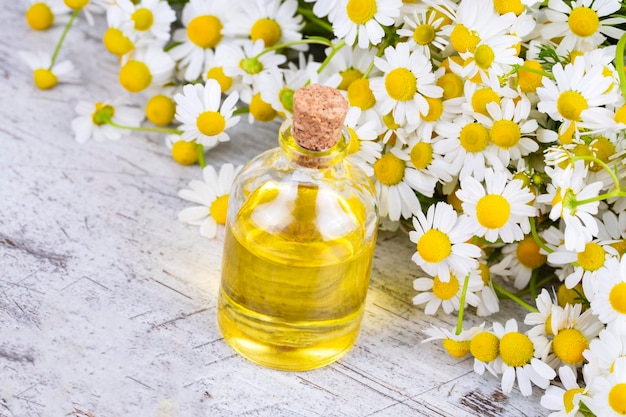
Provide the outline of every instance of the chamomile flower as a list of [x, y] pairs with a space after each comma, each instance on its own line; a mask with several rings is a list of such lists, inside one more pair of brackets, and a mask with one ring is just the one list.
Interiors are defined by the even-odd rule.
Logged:
[[535, 196], [524, 186], [521, 180], [509, 179], [508, 171], [495, 171], [488, 168], [485, 172], [485, 187], [473, 177], [468, 177], [461, 179], [461, 187], [456, 194], [461, 201], [464, 212], [469, 215], [474, 225], [476, 235], [483, 237], [490, 242], [495, 242], [499, 237], [505, 244], [518, 240], [523, 240], [524, 234], [530, 232], [529, 217], [536, 216], [536, 209], [528, 204]]
[[314, 3], [313, 8], [313, 12], [317, 17], [322, 18], [328, 16], [328, 19], [331, 24], [333, 23], [339, 11], [339, 5], [342, 0], [305, 0], [306, 3]]
[[68, 20], [68, 16], [70, 11], [64, 4], [62, 0], [29, 0], [30, 4], [25, 14], [26, 21], [29, 27], [34, 30], [47, 30], [55, 24], [64, 23]]
[[43, 90], [52, 88], [59, 83], [70, 83], [77, 82], [79, 77], [78, 72], [70, 61], [67, 60], [56, 63], [50, 67], [51, 57], [48, 53], [39, 51], [33, 52], [20, 51], [17, 53], [33, 72], [33, 80], [36, 87]]
[[80, 10], [85, 17], [89, 25], [94, 26], [94, 19], [93, 14], [97, 15], [104, 14], [107, 6], [108, 0], [63, 0], [66, 6], [73, 10]]
[[108, 123], [109, 121], [118, 125], [136, 127], [140, 125], [144, 118], [144, 113], [141, 109], [125, 105], [125, 99], [118, 99], [118, 100], [93, 103], [83, 101], [79, 101], [76, 106], [75, 110], [78, 115], [71, 123], [77, 142], [83, 143], [92, 138], [97, 141], [112, 140], [117, 140], [132, 132], [131, 130], [117, 128]]
[[583, 352], [585, 358], [591, 366], [595, 367], [600, 373], [607, 374], [613, 371], [615, 363], [620, 357], [626, 357], [626, 333], [619, 333], [611, 331], [607, 329], [602, 329], [597, 337], [591, 341], [588, 349]]
[[621, 417], [626, 415], [626, 357], [620, 357], [615, 362], [612, 373], [595, 377], [590, 384], [589, 390], [592, 396], [592, 400], [585, 403], [596, 416], [609, 417]]
[[103, 35], [103, 43], [107, 51], [114, 55], [121, 57], [134, 50], [137, 46], [139, 35], [132, 29], [131, 22], [128, 17], [124, 17], [121, 9], [117, 5], [113, 4], [107, 7], [106, 15], [108, 28]]
[[435, 340], [442, 340], [442, 344], [445, 350], [454, 358], [462, 358], [470, 352], [470, 342], [475, 335], [483, 331], [484, 327], [484, 322], [483, 324], [462, 331], [458, 334], [454, 331], [439, 327], [433, 326], [430, 328], [425, 330], [425, 332], [429, 337], [423, 340], [422, 343], [429, 342]]
[[513, 284], [516, 289], [523, 289], [528, 285], [533, 271], [546, 263], [547, 257], [541, 250], [539, 246], [532, 236], [526, 236], [523, 239], [507, 245], [502, 248], [503, 259], [498, 264], [499, 274], [504, 277], [509, 278], [513, 278]]
[[496, 273], [493, 267], [488, 265], [484, 259], [480, 259], [477, 268], [470, 272], [470, 274], [476, 274], [482, 279], [483, 287], [481, 291], [476, 294], [479, 296], [479, 303], [476, 309], [476, 314], [481, 317], [488, 316], [497, 313], [500, 309], [499, 299], [493, 286], [492, 276]]
[[479, 299], [476, 293], [481, 290], [483, 286], [482, 279], [478, 276], [469, 274], [464, 277], [458, 277], [453, 273], [449, 273], [449, 280], [445, 282], [436, 275], [433, 278], [429, 277], [421, 277], [414, 280], [413, 288], [421, 293], [413, 297], [413, 304], [418, 305], [425, 304], [424, 313], [428, 315], [435, 315], [441, 306], [445, 314], [450, 314], [455, 311], [459, 310], [461, 303], [461, 297], [466, 279], [467, 281], [467, 288], [465, 298], [465, 303], [474, 306], [478, 305]]
[[422, 180], [426, 183], [430, 182], [430, 177], [436, 178], [439, 182], [446, 183], [452, 181], [452, 175], [449, 163], [445, 161], [444, 157], [441, 153], [437, 152], [437, 148], [436, 143], [439, 138], [430, 139], [430, 136], [421, 136], [417, 133], [408, 135], [408, 141], [406, 148], [410, 157], [409, 165], [417, 170], [419, 175], [426, 177]]
[[516, 104], [512, 99], [502, 99], [500, 105], [492, 102], [486, 105], [489, 117], [477, 113], [473, 116], [488, 129], [490, 141], [487, 155], [496, 154], [503, 166], [507, 167], [511, 162], [515, 163], [522, 157], [538, 150], [538, 143], [529, 136], [533, 135], [538, 127], [536, 119], [528, 119], [531, 107], [529, 99], [521, 95]]
[[[337, 88], [342, 91], [347, 91], [353, 82], [364, 78], [370, 67], [378, 51], [375, 47], [364, 49], [354, 47], [344, 46], [336, 52], [321, 71], [319, 75], [320, 82]], [[368, 75], [370, 78], [381, 74], [376, 67], [372, 67]], [[331, 53], [332, 49], [327, 47], [326, 52], [327, 56]], [[350, 105], [355, 106], [355, 104]]]
[[481, 376], [486, 370], [496, 377], [501, 373], [501, 369], [494, 368], [500, 363], [495, 361], [499, 355], [499, 349], [500, 339], [491, 331], [482, 331], [473, 336], [470, 342], [470, 352], [474, 358], [474, 371]]
[[[572, 264], [574, 267], [573, 271], [567, 275], [564, 282], [567, 288], [572, 288], [582, 281], [584, 287], [588, 286], [590, 282], [594, 282], [599, 272], [602, 268], [606, 268], [606, 263], [610, 257], [618, 255], [615, 250], [607, 241], [593, 240], [585, 243], [583, 250], [579, 251], [567, 249], [566, 245], [561, 245], [553, 252], [549, 254], [547, 258], [550, 263], [554, 265], [563, 265]], [[587, 294], [590, 297], [594, 294]]]
[[[170, 38], [170, 34], [171, 24], [177, 19], [174, 11], [169, 5], [167, 1], [157, 0], [142, 0], [138, 2], [133, 2], [130, 0], [116, 0], [115, 4], [110, 6], [107, 10], [107, 19], [111, 15], [119, 14], [119, 20], [126, 23], [123, 31], [134, 33], [139, 40], [139, 45], [154, 43], [155, 41], [161, 46], [167, 42]], [[116, 16], [111, 16], [110, 19], [116, 20]]]
[[[489, 37], [481, 38], [475, 48], [459, 54], [464, 60], [460, 75], [467, 79], [475, 80], [475, 77], [485, 83], [492, 85], [499, 85], [498, 77], [510, 71], [513, 65], [520, 64], [524, 61], [518, 57], [516, 46], [520, 41], [518, 37], [510, 35], [494, 35]], [[513, 15], [503, 15], [500, 19], [511, 17], [510, 25], [516, 20]]]
[[224, 64], [232, 55], [232, 49], [220, 43], [214, 50], [206, 50], [205, 62], [202, 74], [202, 78], [205, 82], [209, 79], [213, 79], [218, 82], [223, 93], [228, 93], [234, 91], [240, 91], [246, 88], [243, 83], [240, 76], [233, 76], [227, 75], [224, 71]]
[[[568, 165], [565, 169], [546, 167], [546, 173], [551, 177], [552, 181], [547, 187], [547, 194], [537, 195], [537, 202], [551, 205], [549, 216], [552, 220], [562, 219], [565, 224], [564, 236], [565, 240], [565, 248], [572, 251], [583, 251], [587, 242], [591, 241], [598, 233], [598, 226], [594, 216], [598, 212], [599, 201], [595, 201], [591, 198], [598, 196], [602, 186], [602, 182], [587, 183], [587, 169], [584, 162], [580, 160]], [[580, 204], [581, 200], [587, 202]]]
[[626, 334], [626, 257], [623, 257], [620, 263], [617, 258], [607, 260], [607, 266], [605, 270], [599, 272], [597, 278], [596, 293], [591, 302], [591, 309], [598, 317], [602, 322], [608, 324], [608, 328], [613, 330], [619, 334]]
[[501, 366], [502, 372], [502, 380], [501, 385], [502, 391], [506, 394], [510, 393], [516, 380], [522, 395], [527, 396], [532, 394], [532, 384], [544, 389], [548, 387], [550, 382], [556, 375], [555, 371], [542, 360], [538, 358], [539, 353], [543, 351], [543, 346], [548, 342], [543, 337], [530, 337], [526, 334], [519, 332], [517, 323], [515, 319], [509, 319], [504, 326], [497, 322], [493, 324], [494, 333], [500, 339], [499, 348], [500, 354], [497, 366]]
[[176, 119], [183, 124], [179, 127], [183, 132], [181, 139], [189, 141], [195, 140], [200, 144], [210, 148], [215, 146], [220, 142], [228, 141], [230, 137], [225, 131], [238, 123], [241, 117], [232, 115], [239, 97], [236, 92], [232, 93], [221, 103], [221, 91], [218, 82], [212, 79], [207, 81], [205, 85], [197, 84], [188, 84], [184, 86], [182, 94], [177, 94], [174, 98], [177, 106], [176, 113]]
[[223, 30], [228, 14], [229, 2], [215, 1], [191, 0], [184, 6], [182, 13], [182, 23], [184, 27], [175, 31], [173, 35], [173, 41], [177, 43], [169, 52], [184, 70], [184, 79], [188, 81], [194, 81], [200, 76], [207, 56], [207, 50], [214, 48], [223, 41]]
[[414, 230], [409, 233], [410, 240], [416, 244], [416, 251], [412, 257], [413, 262], [431, 276], [438, 276], [442, 282], [448, 282], [451, 273], [460, 276], [466, 276], [470, 271], [478, 266], [477, 259], [481, 254], [480, 247], [467, 242], [473, 235], [473, 226], [468, 217], [463, 215], [459, 216], [450, 204], [439, 202], [429, 207], [425, 217], [422, 212], [418, 212], [413, 219]]
[[626, 19], [618, 17], [608, 17], [620, 9], [621, 4], [620, 0], [577, 0], [567, 3], [562, 0], [551, 0], [544, 11], [547, 22], [541, 30], [542, 37], [546, 39], [562, 38], [558, 43], [557, 52], [561, 55], [573, 51], [588, 51], [599, 46], [608, 36], [614, 39], [619, 39], [624, 31], [614, 26], [624, 23]]
[[430, 57], [431, 52], [431, 48], [442, 52], [446, 48], [448, 41], [441, 30], [444, 23], [444, 16], [433, 9], [426, 9], [422, 8], [418, 10], [414, 10], [412, 14], [408, 16], [404, 16], [404, 24], [401, 28], [397, 30], [397, 34], [403, 37], [408, 37], [407, 41], [410, 50], [419, 50], [425, 55]]
[[419, 51], [410, 51], [407, 43], [399, 43], [396, 47], [390, 46], [385, 49], [384, 58], [376, 57], [373, 62], [384, 74], [384, 76], [372, 78], [370, 84], [378, 105], [380, 114], [393, 113], [393, 117], [396, 123], [401, 124], [407, 123], [411, 125], [418, 125], [420, 121], [420, 114], [429, 114], [429, 104], [425, 97], [436, 98], [442, 97], [443, 89], [435, 84], [435, 75], [432, 70], [432, 64], [426, 55]]
[[155, 46], [139, 49], [124, 60], [120, 69], [119, 78], [120, 84], [128, 91], [132, 93], [137, 93], [154, 86], [158, 88], [168, 83], [172, 79], [174, 68], [174, 61], [170, 56], [159, 47]]
[[598, 222], [599, 230], [598, 238], [604, 240], [611, 240], [610, 245], [616, 250], [619, 257], [623, 257], [626, 252], [626, 212], [622, 211], [618, 215], [612, 211], [608, 210], [602, 214], [602, 221]]
[[[536, 336], [551, 337], [554, 335], [553, 328], [556, 329], [557, 324], [553, 324], [553, 319], [556, 320], [556, 316], [564, 309], [558, 305], [556, 300], [551, 296], [547, 289], [544, 288], [534, 301], [538, 311], [529, 313], [525, 316], [524, 323], [527, 325], [534, 326], [526, 333], [531, 337]], [[557, 314], [553, 314], [555, 309], [559, 311]]]
[[370, 44], [375, 45], [379, 44], [385, 34], [383, 26], [390, 26], [394, 24], [395, 18], [399, 16], [402, 5], [402, 0], [339, 0], [338, 9], [333, 22], [333, 30], [336, 37], [345, 39], [346, 43], [351, 46], [357, 43], [360, 48], [368, 48]]
[[377, 159], [381, 157], [382, 151], [382, 147], [380, 143], [376, 141], [380, 128], [377, 120], [371, 120], [362, 124], [359, 124], [361, 110], [358, 108], [350, 108], [347, 115], [344, 123], [350, 135], [350, 140], [346, 154], [346, 159], [351, 162], [361, 167], [370, 178], [374, 174], [373, 165]]
[[313, 62], [307, 64], [305, 57], [301, 53], [299, 65], [292, 63], [288, 63], [288, 67], [279, 71], [265, 71], [259, 75], [258, 89], [263, 100], [271, 105], [274, 110], [286, 118], [291, 116], [293, 112], [293, 96], [296, 90], [302, 87], [311, 81], [312, 76], [318, 64]]
[[185, 223], [200, 226], [200, 234], [205, 237], [209, 238], [213, 238], [217, 236], [218, 225], [224, 225], [226, 221], [228, 203], [230, 190], [235, 176], [241, 170], [242, 166], [235, 167], [231, 164], [223, 164], [218, 173], [212, 166], [206, 166], [203, 170], [203, 177], [204, 181], [192, 180], [189, 184], [189, 189], [180, 190], [178, 194], [180, 198], [190, 201], [199, 205], [186, 208], [182, 210], [178, 213], [178, 220]]
[[560, 381], [563, 387], [551, 385], [546, 389], [545, 393], [541, 398], [540, 402], [543, 407], [549, 410], [554, 411], [547, 417], [583, 417], [583, 414], [579, 412], [581, 399], [586, 395], [586, 389], [578, 385], [576, 374], [568, 367], [561, 367], [558, 372]]
[[[226, 34], [244, 39], [249, 39], [253, 41], [262, 40], [266, 47], [301, 40], [302, 36], [301, 31], [303, 27], [302, 16], [297, 14], [298, 0], [257, 0], [253, 2], [242, 2], [240, 8], [237, 12], [237, 18], [231, 20], [225, 30]], [[291, 48], [302, 50], [306, 49], [306, 45], [296, 45]]]

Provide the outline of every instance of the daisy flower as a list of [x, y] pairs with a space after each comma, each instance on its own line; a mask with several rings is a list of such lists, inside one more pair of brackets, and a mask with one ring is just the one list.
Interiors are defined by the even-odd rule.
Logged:
[[25, 14], [26, 21], [29, 27], [34, 30], [46, 30], [57, 23], [65, 23], [67, 22], [70, 11], [62, 0], [29, 0], [30, 4]]
[[207, 56], [207, 51], [215, 47], [223, 41], [223, 30], [231, 6], [230, 2], [214, 1], [190, 0], [183, 8], [181, 21], [184, 27], [176, 30], [173, 35], [173, 41], [178, 44], [169, 51], [172, 56], [184, 70], [184, 79], [188, 81], [194, 81], [200, 76]]
[[461, 187], [456, 194], [461, 201], [464, 212], [470, 216], [475, 228], [475, 232], [478, 236], [483, 237], [490, 242], [495, 242], [499, 238], [506, 243], [524, 239], [524, 234], [530, 232], [529, 217], [536, 216], [536, 209], [528, 204], [535, 196], [523, 184], [521, 180], [514, 179], [510, 181], [508, 171], [495, 171], [491, 169], [485, 169], [485, 187], [473, 177], [466, 177], [461, 180]]
[[33, 72], [33, 81], [37, 88], [44, 90], [49, 89], [55, 86], [59, 83], [70, 83], [77, 82], [79, 78], [78, 72], [70, 61], [55, 62], [54, 66], [50, 66], [51, 56], [47, 53], [39, 51], [33, 52], [19, 51], [18, 55], [28, 66]]
[[606, 40], [606, 36], [616, 39], [621, 37], [624, 31], [614, 26], [624, 23], [626, 19], [618, 17], [608, 17], [620, 9], [621, 4], [620, 0], [577, 0], [567, 3], [562, 0], [551, 0], [543, 10], [547, 23], [542, 27], [541, 34], [543, 38], [550, 40], [556, 38], [563, 38], [559, 41], [556, 51], [560, 56], [572, 51], [588, 51], [597, 47]]
[[200, 234], [205, 237], [210, 238], [216, 237], [218, 226], [226, 223], [227, 210], [230, 190], [235, 176], [241, 170], [242, 166], [235, 167], [231, 164], [224, 164], [220, 169], [218, 174], [212, 166], [206, 166], [203, 170], [203, 177], [204, 181], [192, 180], [189, 184], [189, 189], [180, 190], [178, 194], [180, 198], [190, 201], [199, 205], [186, 208], [182, 210], [178, 213], [178, 220], [185, 223], [200, 226]]
[[[565, 248], [572, 251], [583, 251], [587, 242], [591, 241], [598, 233], [598, 226], [594, 216], [598, 212], [599, 201], [591, 200], [598, 196], [602, 186], [602, 182], [587, 183], [587, 170], [584, 161], [580, 160], [568, 165], [565, 169], [546, 167], [546, 172], [553, 181], [547, 185], [547, 194], [537, 195], [537, 202], [551, 205], [549, 216], [552, 220], [562, 219], [565, 224], [564, 236], [565, 240]], [[578, 202], [589, 201], [582, 204]]]
[[381, 41], [385, 34], [383, 26], [390, 26], [394, 24], [395, 18], [399, 16], [402, 5], [402, 0], [339, 0], [338, 8], [333, 21], [333, 30], [336, 37], [344, 39], [348, 45], [352, 46], [357, 42], [359, 47], [364, 49], [368, 48], [370, 44], [377, 45]]
[[384, 58], [376, 57], [373, 62], [384, 74], [384, 76], [372, 78], [370, 84], [379, 106], [379, 112], [384, 115], [392, 111], [395, 122], [399, 124], [407, 123], [413, 125], [418, 125], [420, 121], [420, 114], [429, 114], [429, 104], [425, 97], [436, 98], [442, 97], [443, 89], [435, 84], [435, 75], [432, 70], [432, 65], [428, 57], [419, 51], [410, 51], [407, 43], [399, 43], [396, 47], [390, 46], [385, 49]]
[[173, 76], [174, 68], [174, 62], [170, 56], [159, 47], [155, 46], [139, 49], [134, 52], [124, 60], [120, 69], [119, 78], [120, 84], [128, 91], [132, 93], [137, 93], [152, 87], [161, 87], [169, 82]]
[[412, 257], [413, 262], [431, 276], [438, 276], [442, 282], [448, 282], [451, 273], [460, 276], [466, 276], [470, 271], [478, 266], [477, 259], [481, 254], [480, 247], [466, 242], [473, 236], [473, 226], [469, 218], [463, 215], [458, 216], [452, 206], [444, 202], [439, 202], [429, 207], [425, 217], [422, 212], [418, 212], [413, 219], [414, 230], [409, 233], [410, 240], [416, 244], [416, 251]]
[[581, 398], [586, 395], [586, 389], [578, 385], [576, 374], [568, 367], [560, 367], [558, 373], [563, 388], [555, 385], [551, 385], [546, 389], [545, 393], [541, 398], [540, 402], [543, 407], [549, 410], [554, 411], [547, 417], [583, 417], [583, 414], [579, 412]]
[[183, 87], [183, 92], [175, 95], [174, 99], [177, 105], [175, 118], [181, 123], [180, 129], [184, 132], [181, 136], [182, 140], [191, 141], [195, 140], [201, 145], [211, 148], [222, 142], [228, 141], [230, 137], [225, 131], [238, 123], [240, 116], [232, 116], [239, 96], [236, 92], [232, 93], [221, 103], [221, 91], [218, 82], [212, 79], [207, 81], [205, 85], [199, 84], [188, 84]]
[[594, 378], [590, 385], [589, 390], [592, 397], [591, 401], [585, 403], [596, 416], [609, 417], [621, 417], [626, 415], [626, 357], [620, 357], [615, 362], [613, 372], [605, 375]]
[[621, 357], [626, 357], [626, 333], [617, 333], [606, 329], [600, 331], [599, 336], [590, 342], [589, 348], [582, 353], [589, 364], [599, 370], [600, 373], [607, 374], [613, 370], [616, 360]]
[[448, 40], [443, 34], [441, 29], [444, 24], [444, 16], [433, 9], [427, 9], [421, 8], [418, 10], [414, 10], [412, 14], [408, 16], [404, 16], [404, 25], [395, 32], [402, 37], [407, 37], [407, 41], [410, 50], [419, 50], [429, 58], [431, 53], [431, 48], [442, 52], [448, 44]]
[[602, 322], [608, 324], [608, 328], [620, 334], [626, 334], [626, 257], [622, 256], [620, 263], [616, 257], [608, 260], [607, 261], [607, 266], [605, 270], [599, 272], [597, 278], [596, 293], [591, 302], [591, 309], [598, 317]]
[[232, 49], [220, 43], [214, 50], [207, 50], [205, 62], [202, 73], [202, 78], [205, 82], [209, 79], [213, 79], [218, 82], [223, 93], [228, 93], [234, 91], [240, 91], [248, 87], [244, 85], [240, 76], [231, 76], [226, 74], [224, 70], [224, 64], [228, 59], [232, 57]]
[[317, 17], [322, 18], [328, 16], [328, 19], [331, 24], [334, 22], [339, 11], [339, 5], [342, 0], [303, 0], [307, 3], [313, 3], [313, 12]]
[[125, 22], [124, 33], [133, 32], [139, 40], [139, 45], [154, 43], [156, 39], [158, 46], [164, 45], [170, 38], [171, 25], [176, 19], [176, 14], [167, 1], [157, 0], [142, 0], [138, 2], [131, 2], [131, 0], [116, 0], [116, 2], [107, 8], [107, 20], [112, 15], [110, 19], [114, 21], [119, 20]]
[[140, 125], [144, 118], [144, 112], [140, 109], [124, 105], [125, 101], [122, 98], [111, 102], [107, 101], [94, 103], [79, 101], [75, 110], [79, 117], [73, 119], [71, 123], [77, 142], [83, 143], [92, 138], [97, 141], [112, 140], [119, 140], [122, 136], [130, 134], [132, 130], [117, 128], [107, 123], [108, 120], [115, 124], [119, 125], [136, 127]]
[[537, 312], [531, 312], [526, 315], [524, 320], [524, 324], [534, 326], [526, 333], [532, 337], [536, 336], [551, 337], [554, 335], [553, 328], [556, 329], [557, 325], [552, 322], [556, 320], [557, 314], [560, 318], [560, 313], [554, 314], [554, 310], [563, 311], [563, 308], [558, 305], [556, 300], [551, 297], [547, 289], [543, 288], [541, 292], [534, 301], [537, 308]]
[[437, 148], [436, 143], [439, 138], [430, 139], [430, 136], [422, 136], [416, 132], [413, 134], [408, 135], [408, 141], [406, 148], [410, 156], [409, 166], [415, 168], [421, 176], [425, 176], [424, 182], [429, 182], [428, 177], [434, 177], [440, 182], [444, 183], [452, 181], [452, 176], [450, 164], [446, 162], [443, 155], [437, 152]]
[[532, 236], [526, 236], [521, 240], [507, 245], [502, 248], [503, 259], [497, 265], [500, 275], [507, 278], [514, 278], [513, 283], [514, 287], [518, 289], [523, 289], [528, 285], [533, 271], [546, 263], [547, 257], [542, 251]]
[[450, 273], [448, 281], [444, 282], [439, 276], [429, 277], [421, 277], [414, 280], [414, 289], [421, 292], [413, 298], [413, 304], [418, 305], [425, 304], [424, 313], [428, 315], [435, 315], [441, 306], [447, 315], [459, 310], [461, 304], [460, 299], [463, 291], [464, 279], [468, 281], [465, 299], [465, 303], [473, 306], [477, 306], [479, 299], [475, 293], [483, 289], [483, 281], [479, 276], [470, 274], [459, 279], [454, 273]]
[[487, 155], [496, 155], [504, 167], [508, 167], [511, 162], [515, 163], [522, 157], [530, 154], [538, 150], [539, 146], [537, 142], [528, 136], [533, 135], [538, 127], [537, 120], [533, 119], [528, 120], [531, 107], [530, 100], [522, 94], [517, 102], [511, 99], [503, 98], [500, 105], [493, 102], [487, 104], [488, 117], [478, 113], [474, 114], [475, 119], [489, 129], [490, 142]]
[[[498, 77], [511, 71], [513, 65], [520, 64], [524, 61], [518, 56], [516, 47], [520, 40], [517, 36], [508, 35], [486, 34], [486, 36], [479, 41], [476, 47], [460, 54], [464, 61], [460, 75], [467, 79], [479, 79], [484, 83], [491, 85], [500, 85]], [[509, 14], [499, 17], [509, 26], [516, 21], [515, 16]]]
[[424, 331], [428, 337], [421, 342], [424, 343], [436, 340], [442, 340], [442, 344], [445, 350], [454, 358], [462, 358], [470, 352], [470, 342], [475, 335], [483, 331], [484, 323], [483, 324], [462, 331], [458, 334], [454, 331], [439, 327], [434, 326]]
[[78, 10], [82, 11], [89, 25], [94, 26], [94, 19], [93, 14], [97, 15], [104, 14], [108, 4], [108, 0], [63, 0], [66, 6], [73, 10]]
[[382, 151], [382, 147], [380, 143], [376, 141], [380, 128], [377, 119], [371, 120], [363, 124], [359, 124], [360, 116], [361, 112], [359, 108], [350, 108], [344, 122], [350, 136], [350, 140], [346, 154], [346, 159], [362, 168], [370, 178], [374, 173], [373, 165], [377, 159], [381, 157]]
[[602, 240], [612, 240], [611, 246], [616, 249], [618, 256], [623, 256], [626, 251], [626, 211], [621, 211], [618, 215], [612, 211], [607, 210], [606, 212], [602, 214], [602, 221], [598, 223], [599, 229], [598, 238]]
[[[230, 21], [228, 26], [224, 28], [226, 34], [244, 39], [250, 39], [254, 42], [261, 39], [266, 47], [301, 40], [302, 36], [301, 30], [304, 26], [301, 15], [297, 14], [298, 0], [257, 0], [253, 2], [242, 2], [240, 9], [236, 12], [237, 18]], [[291, 48], [302, 50], [306, 49], [306, 45], [295, 45]]]
[[[567, 288], [572, 288], [582, 281], [584, 287], [590, 288], [588, 282], [595, 282], [597, 275], [606, 265], [607, 261], [613, 256], [617, 255], [615, 249], [606, 241], [595, 240], [585, 243], [583, 250], [579, 251], [567, 249], [565, 244], [558, 247], [551, 253], [547, 257], [548, 262], [553, 265], [562, 265], [573, 264], [573, 271], [567, 275], [564, 282]], [[594, 294], [587, 294], [591, 298]]]
[[586, 60], [585, 56], [580, 56], [571, 63], [564, 66], [558, 63], [552, 67], [554, 81], [544, 76], [542, 86], [536, 89], [539, 100], [536, 108], [541, 112], [547, 113], [553, 120], [562, 122], [557, 133], [562, 134], [573, 124], [576, 130], [578, 122], [591, 122], [595, 119], [603, 117], [610, 111], [600, 106], [610, 103], [615, 102], [617, 97], [613, 89], [607, 91], [613, 82], [612, 77], [604, 76], [604, 65], [596, 65], [586, 68]]
[[115, 4], [111, 4], [106, 9], [107, 28], [103, 35], [103, 43], [107, 51], [114, 55], [121, 57], [127, 54], [136, 48], [138, 43], [139, 33], [133, 30], [133, 25], [128, 16], [124, 16], [121, 9]]
[[470, 272], [470, 274], [476, 274], [481, 277], [483, 283], [483, 287], [481, 291], [476, 294], [479, 296], [479, 303], [476, 309], [476, 314], [481, 317], [488, 316], [497, 313], [500, 309], [499, 298], [493, 286], [492, 275], [494, 275], [493, 266], [489, 266], [484, 259], [479, 261], [478, 268]]
[[517, 323], [515, 319], [509, 319], [504, 326], [497, 322], [493, 324], [493, 331], [500, 341], [499, 346], [500, 355], [497, 361], [502, 370], [502, 380], [501, 385], [502, 391], [506, 394], [510, 393], [516, 380], [522, 395], [527, 396], [532, 395], [532, 388], [531, 383], [543, 389], [547, 388], [550, 382], [556, 375], [555, 371], [537, 356], [543, 351], [543, 346], [548, 342], [543, 337], [530, 337], [526, 334], [519, 332]]
[[[353, 82], [358, 80], [362, 80], [369, 69], [379, 49], [374, 47], [366, 49], [362, 49], [355, 47], [344, 46], [335, 53], [321, 71], [319, 75], [320, 82], [334, 87], [342, 91], [347, 91]], [[370, 78], [381, 74], [376, 67], [372, 67], [368, 75]], [[331, 54], [332, 48], [327, 48], [325, 52], [327, 57]]]
[[500, 363], [496, 361], [499, 355], [499, 349], [500, 339], [491, 331], [482, 331], [473, 336], [470, 342], [470, 352], [474, 359], [474, 372], [480, 375], [484, 374], [485, 370], [497, 377], [501, 373], [501, 369], [496, 369], [495, 366]]

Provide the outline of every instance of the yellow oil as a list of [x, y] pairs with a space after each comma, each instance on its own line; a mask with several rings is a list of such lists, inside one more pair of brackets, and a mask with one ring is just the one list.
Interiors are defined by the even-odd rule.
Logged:
[[[265, 366], [285, 370], [305, 370], [319, 367], [335, 361], [350, 349], [358, 336], [368, 284], [376, 235], [366, 238], [363, 225], [364, 207], [357, 199], [347, 200], [329, 190], [321, 190], [316, 186], [298, 186], [269, 183], [254, 192], [242, 207], [233, 224], [228, 224], [225, 240], [221, 288], [218, 309], [218, 322], [224, 338], [235, 350], [252, 361]], [[325, 221], [319, 221], [322, 216], [333, 216]]]

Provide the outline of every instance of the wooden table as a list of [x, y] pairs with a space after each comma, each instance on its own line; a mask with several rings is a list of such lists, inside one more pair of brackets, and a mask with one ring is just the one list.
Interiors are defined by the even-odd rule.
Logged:
[[[540, 389], [526, 399], [516, 389], [508, 399], [499, 388], [500, 381], [491, 376], [477, 376], [472, 370], [472, 358], [452, 359], [438, 343], [421, 343], [430, 324], [452, 326], [455, 318], [443, 316], [429, 317], [412, 304], [412, 282], [420, 273], [410, 259], [414, 248], [405, 234], [380, 234], [362, 331], [354, 349], [336, 363], [315, 371], [287, 373], [265, 369], [242, 359], [224, 342], [216, 325], [216, 297], [220, 276], [223, 229], [215, 241], [200, 237], [197, 228], [179, 223], [175, 215], [188, 204], [176, 195], [192, 179], [201, 179], [200, 167], [182, 167], [171, 160], [162, 135], [133, 135], [116, 142], [76, 144], [70, 125], [78, 99], [96, 102], [116, 97], [124, 92], [117, 82], [117, 61], [102, 48], [103, 17], [91, 28], [82, 17], [68, 34], [59, 59], [71, 59], [82, 74], [82, 83], [41, 91], [33, 87], [31, 72], [16, 56], [16, 50], [52, 51], [62, 27], [46, 32], [31, 31], [24, 22], [24, 2], [4, 2], [0, 19], [0, 380], [0, 417], [63, 416], [273, 416], [536, 416], [548, 414], [539, 405]], [[241, 162], [276, 144], [277, 123], [248, 125], [245, 120], [231, 132], [232, 142], [221, 145], [208, 155], [208, 163], [218, 166], [227, 161]], [[500, 321], [521, 313], [505, 302]], [[475, 317], [468, 317], [471, 324], [481, 322]]]

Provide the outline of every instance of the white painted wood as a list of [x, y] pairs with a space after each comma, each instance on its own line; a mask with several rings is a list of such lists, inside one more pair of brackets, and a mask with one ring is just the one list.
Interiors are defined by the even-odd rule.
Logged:
[[[91, 28], [82, 18], [70, 32], [60, 57], [72, 59], [83, 75], [80, 85], [61, 85], [47, 92], [33, 88], [30, 71], [16, 56], [16, 50], [52, 50], [62, 28], [40, 33], [28, 29], [23, 18], [24, 2], [5, 2], [0, 17], [0, 314], [0, 417], [63, 416], [305, 416], [535, 416], [548, 414], [538, 406], [539, 395], [524, 399], [516, 389], [509, 398], [501, 393], [497, 379], [472, 373], [472, 359], [451, 359], [438, 343], [420, 344], [431, 324], [452, 324], [452, 317], [427, 317], [412, 302], [412, 281], [419, 273], [409, 259], [414, 248], [405, 235], [380, 235], [362, 332], [355, 348], [336, 364], [315, 371], [286, 373], [262, 368], [237, 356], [221, 338], [215, 321], [216, 295], [219, 283], [223, 230], [213, 242], [200, 237], [197, 229], [177, 222], [176, 213], [188, 204], [175, 195], [189, 180], [201, 177], [199, 167], [181, 167], [171, 160], [160, 135], [134, 135], [117, 142], [76, 144], [70, 126], [77, 100], [99, 101], [123, 94], [116, 80], [116, 61], [101, 47], [102, 22]], [[211, 152], [207, 162], [218, 165], [226, 161], [241, 162], [275, 144], [277, 124], [248, 126], [244, 121], [232, 132], [232, 141]], [[505, 304], [502, 319], [521, 312]]]

